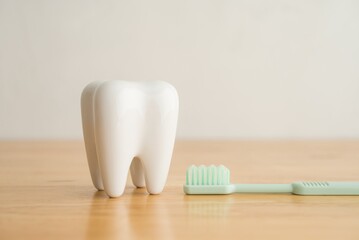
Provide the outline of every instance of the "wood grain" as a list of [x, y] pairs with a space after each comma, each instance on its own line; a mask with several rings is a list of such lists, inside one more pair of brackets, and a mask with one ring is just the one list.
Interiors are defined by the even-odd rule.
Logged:
[[97, 193], [91, 183], [83, 143], [79, 142], [0, 142], [0, 239], [132, 239], [232, 239], [359, 239], [359, 197], [347, 196], [310, 196], [249, 194], [221, 196], [185, 196], [182, 190], [186, 168], [191, 164], [223, 164], [230, 168], [232, 182], [253, 183], [287, 183], [300, 180], [326, 181], [359, 181], [359, 141], [179, 141], [176, 145], [167, 186], [161, 195], [148, 195], [145, 189], [135, 189], [129, 181], [124, 196], [110, 200], [102, 191]]

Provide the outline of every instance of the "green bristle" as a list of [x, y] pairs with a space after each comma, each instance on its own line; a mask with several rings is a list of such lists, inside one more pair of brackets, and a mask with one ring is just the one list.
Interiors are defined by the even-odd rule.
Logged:
[[229, 185], [230, 183], [230, 173], [229, 169], [222, 165], [218, 166], [212, 165], [206, 167], [206, 166], [202, 165], [198, 166], [192, 165], [187, 169], [186, 176], [186, 185], [196, 185], [200, 186], [209, 185]]

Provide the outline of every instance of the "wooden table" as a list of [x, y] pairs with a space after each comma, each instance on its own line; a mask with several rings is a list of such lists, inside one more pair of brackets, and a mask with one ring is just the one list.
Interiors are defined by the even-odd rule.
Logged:
[[135, 189], [129, 181], [124, 196], [110, 200], [103, 191], [95, 191], [90, 179], [83, 143], [79, 142], [0, 142], [0, 240], [23, 239], [247, 239], [359, 239], [359, 196], [305, 196], [265, 194], [250, 194], [218, 196], [185, 196], [182, 190], [186, 168], [191, 164], [224, 164], [230, 169], [232, 182], [253, 183], [286, 183], [301, 180], [359, 181], [359, 141], [179, 141], [176, 145], [167, 186], [161, 195], [148, 195], [145, 189]]

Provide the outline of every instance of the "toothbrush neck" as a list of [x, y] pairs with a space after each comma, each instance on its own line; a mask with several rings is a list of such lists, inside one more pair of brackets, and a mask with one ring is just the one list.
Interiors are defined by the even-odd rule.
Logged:
[[292, 185], [293, 184], [234, 184], [235, 188], [235, 192], [242, 193], [292, 193], [293, 190]]

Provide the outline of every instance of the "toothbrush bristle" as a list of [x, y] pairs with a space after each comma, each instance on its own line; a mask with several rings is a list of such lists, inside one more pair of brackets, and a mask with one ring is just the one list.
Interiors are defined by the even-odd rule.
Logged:
[[207, 185], [229, 185], [230, 183], [230, 173], [229, 169], [222, 165], [217, 166], [213, 165], [207, 166], [202, 165], [198, 166], [192, 165], [187, 169], [186, 176], [186, 185], [200, 185], [198, 186]]

